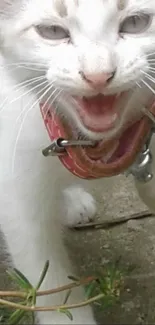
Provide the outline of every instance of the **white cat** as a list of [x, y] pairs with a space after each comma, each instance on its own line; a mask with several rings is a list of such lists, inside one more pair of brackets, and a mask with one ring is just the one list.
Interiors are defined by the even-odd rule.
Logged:
[[[94, 217], [96, 210], [95, 201], [81, 186], [88, 186], [88, 181], [76, 178], [63, 167], [57, 157], [45, 158], [41, 152], [50, 142], [40, 111], [38, 103], [42, 101], [46, 102], [73, 123], [74, 129], [86, 138], [105, 141], [116, 138], [124, 132], [123, 128], [129, 121], [133, 123], [142, 117], [141, 108], [146, 105], [154, 92], [152, 88], [154, 84], [155, 20], [155, 0], [15, 0], [0, 0], [0, 96], [1, 100], [0, 113], [0, 224], [15, 266], [19, 269], [34, 283], [38, 278], [46, 260], [50, 260], [50, 267], [46, 280], [43, 284], [44, 289], [61, 286], [66, 283], [68, 274], [74, 274], [62, 241], [62, 230], [57, 203], [63, 204], [62, 215], [63, 222], [71, 226], [79, 222], [87, 222]], [[45, 312], [38, 314], [40, 324], [67, 324], [71, 323], [66, 316], [56, 312], [50, 313]], [[95, 324], [92, 312], [89, 307], [73, 310], [73, 324]], [[150, 207], [155, 210], [154, 201], [154, 193], [155, 185], [153, 180], [149, 183], [141, 186], [139, 190]], [[63, 300], [63, 294], [41, 297], [38, 303], [42, 305], [60, 304]], [[83, 289], [75, 289], [68, 302], [74, 303], [84, 299]], [[105, 159], [110, 159], [117, 148], [117, 143], [112, 150]], [[89, 181], [89, 187], [94, 187], [94, 181]], [[100, 106], [95, 100], [100, 97]]]

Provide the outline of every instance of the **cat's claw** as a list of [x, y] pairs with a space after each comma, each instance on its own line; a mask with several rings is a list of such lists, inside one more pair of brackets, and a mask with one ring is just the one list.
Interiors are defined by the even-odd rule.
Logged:
[[69, 227], [73, 227], [81, 223], [87, 223], [93, 221], [96, 214], [97, 209], [96, 208], [96, 203], [92, 195], [85, 191], [83, 188], [79, 187], [71, 187], [64, 190], [65, 208], [65, 214], [64, 219], [65, 217], [64, 223]]

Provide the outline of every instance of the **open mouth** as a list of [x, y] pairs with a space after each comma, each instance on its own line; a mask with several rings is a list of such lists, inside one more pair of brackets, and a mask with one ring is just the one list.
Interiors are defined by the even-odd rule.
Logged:
[[[76, 99], [79, 105], [78, 111], [80, 119], [84, 126], [89, 130], [97, 133], [100, 132], [104, 133], [115, 128], [116, 123], [120, 118], [120, 101], [125, 95], [125, 93], [121, 93], [108, 96], [105, 96], [101, 94], [91, 98]], [[128, 121], [124, 128], [119, 135], [115, 135], [112, 139], [104, 141], [102, 140], [97, 144], [98, 150], [98, 156], [100, 151], [99, 148], [103, 148], [102, 149], [103, 156], [100, 158], [102, 162], [107, 164], [116, 163], [127, 156], [135, 150], [135, 146], [137, 142], [142, 125], [142, 119], [132, 121]], [[94, 147], [93, 150], [89, 150], [90, 156], [95, 159]]]
[[[115, 128], [116, 124], [120, 119], [120, 113], [121, 115], [120, 106], [120, 101], [127, 94], [123, 93], [106, 96], [100, 94], [94, 97], [80, 99], [76, 98], [78, 105], [78, 111], [79, 117], [82, 123], [87, 129], [96, 133], [104, 133]], [[128, 121], [126, 125], [124, 125], [124, 129], [122, 129], [120, 134], [115, 135], [112, 139], [104, 141], [99, 141], [98, 146], [103, 148], [103, 154], [102, 161], [106, 163], [114, 162], [124, 156], [132, 150], [141, 125], [142, 119], [132, 121]]]
[[[108, 140], [99, 140], [96, 145], [92, 147], [76, 146], [78, 147], [68, 147], [65, 155], [60, 157], [60, 159], [67, 169], [76, 175], [82, 178], [98, 178], [106, 176], [111, 176], [119, 174], [123, 172], [131, 166], [145, 143], [147, 137], [151, 126], [147, 116], [142, 116], [141, 119], [133, 121], [128, 121], [128, 124], [124, 126], [124, 130], [121, 130], [121, 134], [116, 135], [112, 138]], [[82, 123], [87, 129], [97, 133], [106, 132], [115, 128], [116, 121], [120, 118], [120, 101], [124, 94], [107, 96], [100, 95], [90, 98], [76, 99], [78, 106], [78, 114]], [[49, 134], [51, 139], [60, 138], [69, 139], [78, 139], [79, 135], [75, 128], [70, 124], [68, 120], [62, 120], [59, 116], [55, 115], [51, 107], [49, 107], [49, 111], [48, 118], [44, 118], [44, 109], [47, 117], [47, 107], [44, 107], [42, 114]], [[148, 109], [154, 113], [155, 113], [155, 105], [153, 105]], [[121, 111], [123, 108], [121, 104]]]
[[78, 111], [79, 117], [84, 126], [89, 130], [95, 132], [103, 132], [107, 131], [111, 129], [115, 126], [115, 124], [119, 117], [120, 113], [118, 107], [118, 103], [120, 99], [124, 94], [117, 95], [105, 96], [101, 94], [98, 95], [94, 97], [87, 98], [83, 97], [82, 99], [75, 98], [78, 104]]

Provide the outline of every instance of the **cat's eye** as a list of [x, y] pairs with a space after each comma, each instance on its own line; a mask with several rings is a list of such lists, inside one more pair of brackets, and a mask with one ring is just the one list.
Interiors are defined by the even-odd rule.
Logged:
[[137, 34], [145, 31], [145, 29], [149, 27], [151, 20], [151, 16], [147, 14], [142, 14], [144, 15], [137, 15], [131, 16], [125, 19], [121, 25], [120, 28], [120, 33], [126, 33], [133, 34]]
[[35, 27], [37, 32], [38, 32], [39, 35], [46, 39], [51, 40], [58, 40], [67, 39], [69, 38], [69, 34], [66, 30], [59, 26], [50, 26], [40, 25]]

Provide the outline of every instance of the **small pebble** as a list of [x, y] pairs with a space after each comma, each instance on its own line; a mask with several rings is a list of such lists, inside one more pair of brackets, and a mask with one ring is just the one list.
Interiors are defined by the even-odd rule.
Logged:
[[108, 249], [111, 247], [107, 244], [106, 244], [102, 246], [103, 248]]
[[125, 311], [129, 312], [131, 310], [135, 308], [135, 305], [133, 301], [130, 301], [123, 303], [122, 307], [126, 310]]
[[103, 258], [102, 257], [101, 264], [104, 265], [105, 265], [109, 263], [110, 262], [109, 259]]

